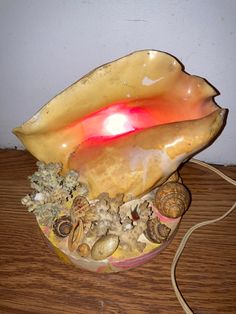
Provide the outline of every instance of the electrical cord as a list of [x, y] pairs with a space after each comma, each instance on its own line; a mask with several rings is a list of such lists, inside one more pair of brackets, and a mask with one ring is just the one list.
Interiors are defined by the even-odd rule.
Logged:
[[[177, 298], [183, 309], [186, 314], [194, 314], [193, 312], [184, 299], [177, 285], [175, 273], [176, 271], [176, 266], [182, 253], [189, 238], [194, 231], [199, 228], [219, 221], [224, 219], [226, 217], [231, 214], [236, 207], [236, 201], [232, 206], [226, 213], [219, 217], [215, 219], [204, 221], [195, 225], [188, 230], [182, 239], [182, 240], [177, 250], [172, 263], [171, 268], [171, 279], [173, 288], [175, 292]], [[236, 186], [236, 181], [226, 175], [214, 167], [204, 162], [195, 159], [191, 159], [190, 162], [200, 165], [208, 169], [209, 169], [217, 174], [225, 180], [235, 186]]]

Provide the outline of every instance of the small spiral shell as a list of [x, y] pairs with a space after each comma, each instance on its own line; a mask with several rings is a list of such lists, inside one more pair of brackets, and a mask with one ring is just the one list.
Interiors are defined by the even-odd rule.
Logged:
[[183, 215], [184, 213], [188, 208], [190, 204], [190, 194], [189, 192], [184, 185], [176, 182], [168, 182], [164, 184], [157, 190], [155, 199], [157, 208], [160, 213], [165, 216], [171, 218], [177, 218]]
[[177, 182], [182, 183], [182, 180], [178, 172], [179, 171], [176, 171], [172, 173], [166, 181], [165, 183], [170, 182]]
[[159, 219], [158, 218], [154, 218], [150, 220], [148, 220], [147, 224], [147, 228], [144, 233], [144, 234], [149, 241], [156, 243], [161, 243], [165, 241], [168, 237], [170, 233], [171, 229], [167, 226], [164, 224], [160, 223]]
[[73, 226], [72, 225], [71, 218], [68, 216], [62, 216], [60, 217], [54, 221], [53, 226], [53, 231], [56, 235], [57, 236], [62, 238], [67, 237], [70, 233], [72, 229]]
[[77, 220], [84, 216], [86, 212], [90, 209], [90, 205], [89, 202], [86, 197], [78, 195], [73, 201], [73, 202], [72, 206], [70, 210], [73, 223], [79, 221]]

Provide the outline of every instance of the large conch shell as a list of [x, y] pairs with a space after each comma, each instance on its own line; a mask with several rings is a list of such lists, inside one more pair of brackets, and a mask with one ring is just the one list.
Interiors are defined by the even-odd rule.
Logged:
[[[173, 56], [158, 51], [151, 50], [147, 51], [139, 51], [96, 69], [54, 98], [27, 122], [13, 130], [28, 150], [38, 159], [47, 162], [62, 162], [64, 171], [73, 168], [79, 171], [83, 179], [89, 186], [91, 198], [97, 197], [100, 192], [108, 192], [112, 198], [118, 193], [131, 194], [135, 196], [141, 195], [153, 187], [165, 181], [178, 167], [181, 163], [213, 141], [224, 124], [225, 110], [219, 108], [214, 102], [213, 97], [217, 94], [214, 88], [201, 78], [190, 75], [184, 72], [181, 64]], [[107, 127], [106, 119], [118, 113], [126, 117], [121, 129], [118, 124], [117, 131], [114, 118]]]
[[224, 111], [220, 110], [216, 111], [204, 118], [191, 121], [186, 121], [162, 125], [131, 133], [112, 140], [102, 141], [90, 140], [86, 141], [79, 146], [75, 153], [72, 154], [70, 160], [70, 167], [80, 171], [80, 179], [88, 183], [91, 197], [92, 199], [104, 191], [108, 192], [112, 197], [119, 193], [130, 194], [137, 197], [155, 186], [163, 183], [178, 167], [180, 163], [204, 147], [216, 135], [223, 120]]

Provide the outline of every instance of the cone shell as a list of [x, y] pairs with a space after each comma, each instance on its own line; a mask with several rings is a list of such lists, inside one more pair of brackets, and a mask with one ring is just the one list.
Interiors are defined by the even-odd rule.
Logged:
[[[181, 64], [171, 55], [156, 50], [146, 50], [136, 52], [94, 70], [54, 98], [29, 120], [19, 127], [13, 130], [28, 150], [38, 159], [47, 162], [62, 162], [64, 171], [73, 168], [79, 172], [89, 186], [90, 192], [90, 197], [95, 197], [102, 192], [109, 192], [113, 197], [118, 193], [130, 194], [136, 196], [144, 193], [155, 185], [163, 183], [177, 168], [180, 163], [208, 145], [216, 137], [224, 122], [225, 110], [220, 109], [214, 102], [213, 97], [217, 94], [213, 87], [204, 80], [198, 77], [190, 75], [184, 72]], [[127, 115], [130, 125], [126, 133], [121, 136], [108, 136], [104, 127], [104, 119], [117, 112], [121, 112]]]
[[190, 203], [190, 194], [183, 184], [178, 183], [174, 182], [167, 182], [158, 189], [155, 200], [156, 202], [156, 206], [159, 212], [163, 215], [170, 218], [177, 218], [183, 215], [188, 208]]

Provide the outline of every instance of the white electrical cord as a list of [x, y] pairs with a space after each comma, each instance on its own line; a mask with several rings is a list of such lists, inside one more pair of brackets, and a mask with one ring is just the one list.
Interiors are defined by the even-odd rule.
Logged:
[[[222, 216], [212, 220], [204, 221], [195, 225], [189, 229], [182, 239], [182, 240], [177, 250], [171, 266], [171, 279], [173, 288], [175, 292], [177, 298], [183, 309], [186, 314], [193, 314], [193, 312], [184, 299], [181, 294], [177, 286], [175, 274], [176, 268], [176, 266], [180, 257], [189, 238], [193, 232], [195, 230], [203, 226], [217, 222], [223, 219], [229, 215], [236, 207], [236, 201], [231, 208], [224, 214]], [[236, 181], [226, 175], [214, 167], [203, 162], [195, 159], [191, 159], [190, 162], [198, 164], [211, 170], [217, 174], [230, 183], [236, 186]]]

